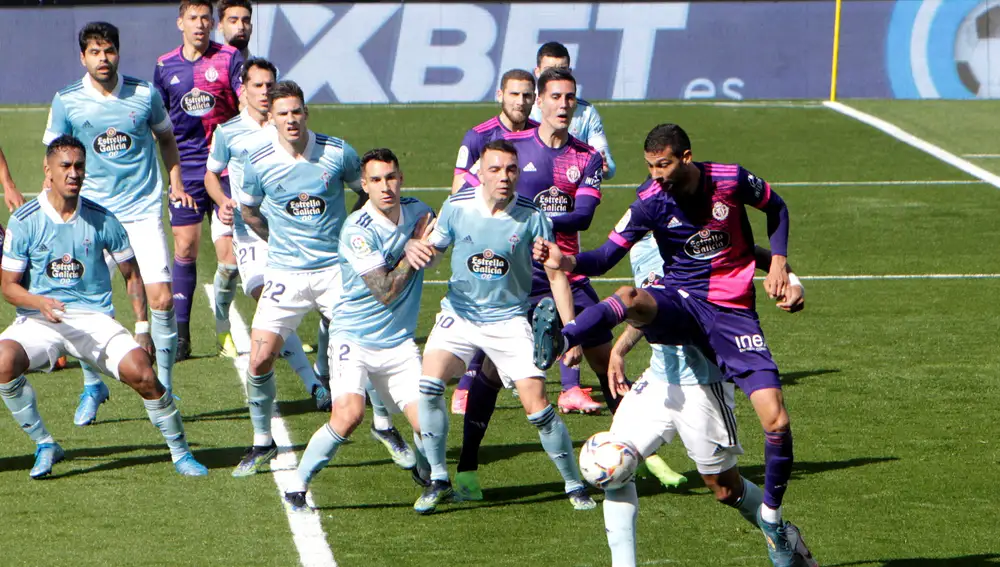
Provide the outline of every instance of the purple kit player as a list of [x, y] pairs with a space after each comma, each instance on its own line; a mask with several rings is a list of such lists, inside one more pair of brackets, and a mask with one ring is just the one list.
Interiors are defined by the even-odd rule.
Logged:
[[780, 509], [793, 464], [792, 438], [789, 417], [784, 406], [778, 370], [767, 345], [755, 309], [753, 237], [745, 208], [747, 204], [765, 212], [773, 257], [764, 285], [769, 298], [783, 298], [790, 286], [786, 269], [789, 222], [787, 205], [766, 182], [738, 165], [693, 161], [688, 135], [677, 125], [665, 124], [655, 127], [645, 139], [644, 152], [650, 176], [637, 190], [637, 198], [599, 249], [575, 255], [565, 255], [555, 243], [541, 243], [535, 247], [535, 259], [548, 266], [587, 275], [601, 275], [615, 265], [651, 230], [664, 260], [664, 277], [649, 288], [622, 287], [612, 296], [584, 311], [563, 330], [549, 311], [551, 300], [545, 300], [536, 308], [533, 323], [536, 363], [542, 368], [552, 364], [566, 347], [581, 344], [627, 320], [643, 330], [651, 344], [696, 344], [748, 395], [765, 431], [765, 491], [759, 512], [775, 566], [791, 561], [792, 553]]
[[[213, 222], [213, 237], [219, 261], [219, 269], [227, 272], [231, 282], [238, 274], [232, 250], [231, 231], [213, 214], [214, 204], [203, 185], [211, 137], [216, 127], [239, 113], [238, 97], [243, 57], [236, 48], [209, 41], [213, 23], [212, 4], [209, 0], [182, 0], [177, 25], [183, 35], [183, 45], [158, 58], [154, 74], [154, 82], [169, 111], [180, 152], [184, 190], [171, 195], [170, 216], [174, 239], [174, 293], [179, 334], [177, 360], [184, 360], [190, 356], [190, 338], [189, 325], [192, 301], [196, 283], [196, 262], [204, 216], [210, 215]], [[228, 177], [223, 186], [228, 194]]]

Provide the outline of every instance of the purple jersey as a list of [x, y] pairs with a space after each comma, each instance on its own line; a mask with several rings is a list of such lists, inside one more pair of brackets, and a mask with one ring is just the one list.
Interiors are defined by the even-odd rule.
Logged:
[[753, 236], [744, 204], [763, 209], [773, 197], [769, 184], [738, 165], [707, 162], [694, 162], [701, 172], [700, 193], [705, 198], [697, 203], [680, 205], [658, 181], [649, 179], [637, 189], [638, 197], [609, 235], [609, 240], [628, 249], [650, 231], [654, 234], [661, 255], [665, 260], [663, 282], [719, 306], [738, 308], [754, 308], [753, 276], [755, 267]]
[[207, 50], [197, 61], [189, 61], [183, 55], [181, 46], [159, 57], [154, 73], [154, 84], [168, 109], [180, 153], [182, 176], [185, 181], [201, 181], [204, 177], [211, 139], [216, 127], [239, 114], [238, 94], [241, 87], [241, 74], [243, 58], [237, 49], [211, 41]]
[[[468, 130], [462, 141], [454, 171], [455, 176], [463, 175], [465, 179], [466, 186], [476, 186], [480, 184], [476, 173], [478, 169], [478, 163], [483, 149], [488, 143], [501, 138], [506, 134], [512, 132], [503, 123], [497, 115], [490, 119]], [[537, 128], [538, 123], [528, 118], [525, 130]]]

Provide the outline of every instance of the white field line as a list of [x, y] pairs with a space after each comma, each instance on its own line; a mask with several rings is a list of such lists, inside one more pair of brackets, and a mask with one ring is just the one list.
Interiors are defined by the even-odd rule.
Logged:
[[[816, 281], [870, 281], [893, 280], [925, 280], [1000, 279], [1000, 273], [958, 274], [944, 274], [864, 274], [842, 275], [801, 275], [798, 279]], [[589, 280], [596, 283], [633, 283], [635, 279], [626, 277], [594, 277]], [[448, 280], [426, 280], [424, 284], [435, 285], [446, 285]], [[758, 281], [763, 281], [765, 277], [754, 277]]]
[[858, 110], [839, 102], [827, 101], [823, 104], [831, 109], [875, 128], [887, 134], [900, 141], [927, 153], [936, 158], [1000, 189], [1000, 176], [990, 172], [962, 158], [912, 134], [887, 121]]
[[1000, 154], [963, 154], [961, 157], [971, 159], [996, 159], [1000, 158]]
[[[304, 567], [336, 567], [336, 562], [323, 530], [319, 514], [316, 510], [302, 511], [294, 511], [284, 503], [284, 492], [291, 489], [296, 480], [297, 459], [287, 428], [276, 407], [271, 423], [273, 437], [279, 449], [278, 455], [271, 461], [272, 475], [278, 489], [280, 504], [286, 512], [294, 543], [299, 553], [299, 563]], [[230, 310], [231, 332], [238, 351], [248, 353], [250, 349], [250, 338], [248, 328], [234, 305]], [[242, 354], [233, 362], [244, 391], [246, 387], [246, 378], [249, 354]], [[205, 284], [204, 288], [209, 300], [209, 308], [214, 314], [214, 290], [212, 284]], [[307, 496], [312, 506], [311, 492]]]

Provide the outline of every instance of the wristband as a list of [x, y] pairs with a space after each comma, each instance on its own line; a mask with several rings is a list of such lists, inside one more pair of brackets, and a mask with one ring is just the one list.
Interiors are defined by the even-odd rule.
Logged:
[[804, 287], [801, 281], [795, 274], [790, 272], [788, 275], [790, 286], [798, 286], [804, 290]]
[[147, 321], [136, 321], [134, 329], [134, 335], [144, 334], [148, 334], [150, 331], [150, 323]]

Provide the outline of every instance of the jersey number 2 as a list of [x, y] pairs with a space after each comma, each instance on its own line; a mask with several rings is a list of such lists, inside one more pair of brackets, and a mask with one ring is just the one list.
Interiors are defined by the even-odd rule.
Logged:
[[277, 302], [279, 297], [284, 293], [286, 289], [284, 284], [275, 282], [268, 280], [264, 285], [264, 287], [261, 293], [261, 299], [270, 299], [273, 301]]

